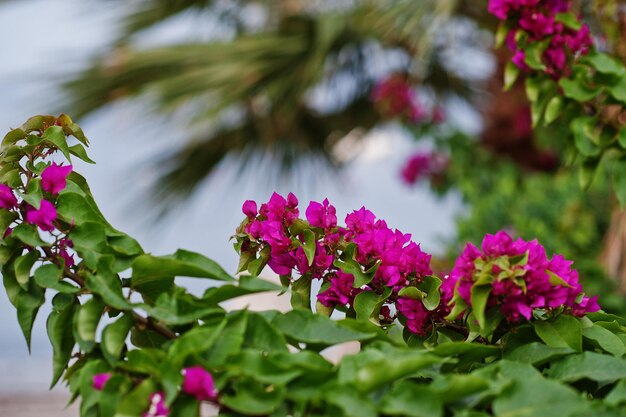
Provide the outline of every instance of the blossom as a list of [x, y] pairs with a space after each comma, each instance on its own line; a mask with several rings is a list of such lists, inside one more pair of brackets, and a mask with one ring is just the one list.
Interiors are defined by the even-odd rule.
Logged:
[[371, 94], [371, 100], [378, 104], [385, 116], [392, 117], [404, 116], [414, 123], [424, 119], [426, 114], [422, 107], [418, 102], [416, 98], [411, 85], [406, 80], [406, 76], [399, 74], [395, 74], [378, 82], [374, 87]]
[[75, 265], [75, 261], [73, 255], [68, 252], [67, 248], [73, 248], [73, 241], [67, 238], [62, 238], [64, 239], [59, 240], [58, 247], [58, 254], [64, 261], [66, 267], [71, 267]]
[[31, 224], [34, 224], [44, 231], [50, 231], [54, 230], [53, 222], [57, 219], [57, 213], [56, 209], [52, 203], [46, 200], [41, 200], [40, 207], [38, 210], [31, 206], [27, 207], [26, 215], [26, 221]]
[[52, 163], [51, 165], [44, 169], [41, 175], [41, 183], [43, 190], [56, 195], [57, 194], [66, 187], [66, 179], [72, 170], [72, 165], [62, 166]]
[[242, 208], [243, 213], [249, 218], [254, 218], [258, 215], [257, 208], [257, 203], [251, 200], [246, 200], [243, 205]]
[[328, 276], [330, 283], [330, 287], [324, 291], [318, 293], [317, 298], [320, 303], [327, 307], [345, 306], [351, 303], [359, 290], [353, 288], [354, 280], [354, 276], [341, 271], [337, 271]]
[[405, 165], [401, 171], [401, 176], [403, 180], [406, 184], [411, 185], [415, 184], [418, 180], [427, 176], [430, 168], [430, 155], [421, 153], [416, 153], [407, 160]]
[[8, 185], [4, 184], [0, 184], [0, 208], [11, 209], [17, 206], [17, 200], [12, 190]]
[[324, 199], [322, 203], [311, 201], [306, 210], [306, 217], [311, 226], [318, 227], [328, 230], [336, 227], [337, 223], [336, 210], [334, 206], [330, 205], [328, 199]]
[[182, 372], [183, 373], [184, 379], [182, 386], [183, 392], [193, 396], [199, 401], [214, 400], [216, 399], [216, 392], [213, 378], [210, 372], [199, 366], [184, 368]]
[[149, 407], [147, 411], [143, 417], [167, 417], [170, 410], [166, 406], [164, 400], [164, 392], [156, 392], [151, 394], [150, 399], [150, 403]]
[[398, 312], [404, 316], [406, 320], [406, 326], [411, 332], [424, 337], [431, 326], [430, 313], [424, 306], [421, 300], [403, 297], [402, 297], [397, 300], [396, 305]]
[[277, 193], [273, 193], [268, 202], [260, 206], [259, 214], [268, 220], [278, 221], [283, 223], [287, 226], [290, 226], [297, 217], [298, 219], [299, 212], [297, 208], [298, 201], [294, 194], [290, 193], [288, 194], [288, 198], [286, 199]]
[[111, 373], [97, 373], [99, 374], [95, 374], [92, 378], [92, 385], [95, 390], [102, 390], [107, 382], [111, 377]]
[[454, 282], [456, 291], [466, 304], [471, 305], [471, 291], [475, 281], [481, 276], [481, 284], [491, 284], [491, 289], [486, 307], [497, 307], [509, 322], [516, 322], [522, 319], [531, 320], [533, 309], [554, 310], [564, 307], [571, 313], [579, 316], [599, 309], [596, 298], [589, 298], [585, 296], [579, 283], [577, 271], [572, 268], [572, 262], [559, 255], [554, 255], [550, 260], [547, 256], [544, 248], [537, 240], [527, 241], [520, 238], [515, 240], [503, 230], [493, 235], [488, 234], [484, 237], [480, 250], [470, 242], [456, 261], [454, 268], [450, 274], [450, 281], [445, 283], [447, 289]]

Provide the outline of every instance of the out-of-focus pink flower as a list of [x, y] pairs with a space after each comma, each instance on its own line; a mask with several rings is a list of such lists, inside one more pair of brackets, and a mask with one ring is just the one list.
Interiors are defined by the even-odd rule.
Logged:
[[0, 184], [0, 208], [11, 209], [17, 206], [17, 200], [12, 189], [8, 185], [4, 184]]
[[183, 373], [184, 379], [182, 387], [183, 392], [193, 396], [199, 401], [215, 400], [217, 397], [213, 377], [210, 372], [199, 366], [184, 368], [182, 372]]
[[94, 375], [92, 378], [92, 385], [95, 390], [102, 390], [107, 382], [111, 377], [111, 373], [101, 373]]
[[164, 401], [165, 397], [163, 392], [156, 392], [152, 394], [151, 393], [149, 407], [147, 411], [144, 415], [144, 417], [167, 417], [170, 411], [166, 406]]

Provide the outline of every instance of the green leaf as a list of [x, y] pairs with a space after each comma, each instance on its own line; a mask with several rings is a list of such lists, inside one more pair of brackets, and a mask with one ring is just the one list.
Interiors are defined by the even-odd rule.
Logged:
[[4, 209], [0, 209], [0, 239], [4, 239], [2, 237], [8, 228], [18, 217], [18, 213]]
[[288, 350], [285, 338], [278, 330], [274, 324], [270, 322], [271, 318], [262, 315], [258, 313], [254, 313], [250, 312], [248, 315], [246, 333], [245, 331], [243, 347], [251, 347], [266, 352], [287, 352]]
[[575, 79], [561, 78], [559, 81], [559, 85], [562, 89], [565, 96], [569, 98], [573, 99], [579, 102], [586, 102], [590, 101], [596, 97], [599, 93], [599, 91], [586, 85], [583, 80], [579, 79]]
[[63, 154], [68, 161], [71, 162], [70, 151], [65, 134], [62, 127], [58, 126], [52, 126], [47, 128], [43, 134], [43, 138], [58, 148]]
[[125, 314], [113, 323], [106, 326], [103, 331], [102, 336], [101, 349], [105, 358], [111, 365], [115, 365], [120, 358], [122, 351], [125, 346], [125, 341], [135, 321], [131, 314]]
[[348, 259], [342, 262], [340, 259], [336, 259], [333, 264], [336, 267], [340, 269], [345, 273], [350, 274], [354, 276], [354, 281], [353, 288], [360, 288], [370, 283], [374, 277], [378, 264], [368, 270], [369, 271], [363, 272], [360, 264], [353, 259]]
[[400, 415], [412, 417], [441, 417], [443, 414], [443, 406], [442, 402], [437, 395], [435, 395], [429, 387], [421, 386], [408, 381], [403, 381], [393, 386], [391, 390], [386, 393], [381, 400], [380, 409], [384, 414], [391, 415]]
[[545, 41], [537, 42], [529, 44], [524, 50], [525, 54], [525, 61], [528, 66], [533, 69], [539, 71], [545, 71], [547, 67], [543, 64], [542, 59], [543, 54], [549, 44], [549, 40]]
[[441, 279], [431, 275], [423, 277], [423, 281], [417, 284], [417, 287], [427, 295], [421, 300], [427, 310], [432, 311], [438, 308], [440, 301], [440, 293], [439, 289], [442, 283]]
[[558, 118], [561, 112], [563, 105], [563, 99], [561, 95], [556, 95], [549, 100], [546, 107], [545, 116], [545, 120], [546, 124], [550, 124]]
[[101, 392], [101, 396], [99, 404], [100, 417], [113, 417], [115, 414], [117, 405], [118, 405], [122, 398], [122, 394], [127, 392], [132, 387], [130, 379], [123, 375], [113, 375], [107, 382], [104, 388]]
[[220, 395], [220, 402], [227, 407], [239, 413], [250, 415], [267, 415], [273, 412], [282, 402], [285, 396], [285, 388], [281, 386], [273, 386], [268, 387], [252, 380], [243, 380], [234, 382], [231, 393]]
[[367, 333], [356, 331], [344, 326], [340, 325], [334, 321], [324, 316], [314, 314], [306, 310], [294, 310], [284, 314], [277, 315], [271, 323], [287, 336], [301, 342], [327, 346], [355, 340], [366, 340], [375, 337], [371, 333]]
[[28, 286], [26, 291], [21, 291], [17, 298], [17, 306], [16, 304], [18, 322], [25, 338], [29, 353], [31, 349], [31, 340], [32, 328], [39, 309], [45, 300], [44, 291], [32, 282]]
[[387, 355], [363, 365], [356, 373], [356, 379], [355, 388], [365, 392], [373, 390], [388, 383], [413, 374], [418, 371], [428, 366], [441, 363], [444, 359], [432, 354], [421, 351], [407, 351], [390, 356]]
[[515, 83], [520, 73], [520, 69], [512, 62], [508, 62], [505, 67], [504, 78], [504, 91], [508, 91]]
[[272, 356], [264, 355], [256, 349], [244, 349], [227, 364], [226, 371], [230, 378], [244, 376], [266, 384], [285, 385], [306, 372], [302, 366], [293, 367], [279, 361]]
[[589, 62], [598, 72], [606, 74], [618, 75], [622, 75], [626, 72], [623, 65], [618, 61], [607, 54], [595, 51], [585, 57], [585, 61]]
[[502, 391], [493, 402], [493, 411], [495, 416], [502, 417], [536, 417], [559, 416], [569, 416], [576, 412], [584, 412], [587, 405], [578, 392], [555, 381], [545, 379], [529, 365], [506, 361], [502, 361], [498, 365], [504, 377], [515, 381]]
[[150, 395], [159, 390], [156, 385], [151, 379], [146, 379], [142, 382], [128, 394], [122, 397], [122, 399], [119, 403], [114, 417], [140, 417], [145, 414], [149, 407]]
[[430, 352], [438, 356], [445, 357], [471, 355], [472, 357], [483, 358], [499, 355], [501, 350], [498, 346], [485, 345], [476, 343], [458, 342], [447, 342], [438, 345]]
[[572, 316], [566, 314], [562, 314], [551, 320], [534, 322], [535, 332], [548, 346], [558, 348], [571, 348], [577, 352], [582, 352], [582, 327], [579, 320]]
[[35, 262], [39, 259], [40, 255], [37, 250], [32, 250], [26, 254], [19, 257], [15, 260], [15, 276], [18, 282], [23, 289], [27, 289], [29, 281], [31, 275], [30, 272]]
[[88, 353], [92, 350], [95, 344], [96, 330], [102, 315], [104, 312], [105, 305], [99, 296], [93, 296], [92, 298], [79, 307], [74, 319], [74, 332], [75, 338], [81, 349]]
[[392, 288], [386, 286], [383, 294], [379, 295], [372, 291], [363, 291], [356, 296], [354, 302], [354, 308], [357, 320], [371, 321], [376, 324], [379, 324], [378, 316], [380, 309], [383, 304], [392, 293]]
[[208, 278], [223, 281], [234, 281], [234, 278], [224, 271], [216, 262], [211, 260], [200, 254], [183, 250], [178, 250], [175, 254], [167, 256], [157, 257], [148, 254], [142, 255], [136, 258], [132, 265], [133, 271], [133, 279], [136, 279], [147, 276], [182, 276], [189, 277]]
[[509, 353], [504, 354], [504, 358], [514, 361], [531, 364], [535, 366], [540, 366], [554, 359], [557, 359], [575, 352], [574, 350], [568, 347], [553, 347], [537, 342], [532, 342], [518, 347]]
[[297, 309], [311, 310], [311, 286], [312, 280], [310, 274], [305, 274], [298, 279], [293, 282], [291, 286], [291, 298], [290, 300], [292, 308]]
[[572, 286], [566, 281], [555, 273], [549, 270], [546, 270], [546, 272], [549, 276], [549, 281], [551, 285], [556, 286], [562, 286], [568, 288], [572, 288]]
[[324, 391], [323, 396], [326, 401], [340, 409], [346, 417], [376, 417], [377, 415], [375, 406], [369, 398], [351, 389], [353, 387], [339, 386], [331, 386]]
[[571, 122], [570, 128], [573, 134], [576, 147], [583, 156], [590, 157], [596, 157], [601, 153], [601, 149], [597, 146], [598, 136], [596, 121], [593, 117], [579, 117]]
[[181, 288], [177, 288], [170, 293], [166, 291], [160, 295], [153, 306], [143, 304], [142, 308], [151, 316], [169, 325], [180, 325], [194, 323], [201, 319], [205, 320], [210, 317], [223, 316], [224, 310], [210, 301], [204, 300], [187, 293]]
[[622, 357], [626, 352], [626, 347], [619, 337], [609, 330], [601, 326], [595, 324], [591, 326], [583, 328], [583, 337], [593, 342], [603, 350], [618, 357]]
[[557, 13], [555, 16], [555, 21], [561, 23], [572, 30], [577, 31], [581, 29], [582, 25], [581, 23], [575, 14], [571, 12], [565, 13]]
[[28, 184], [28, 188], [26, 193], [17, 192], [23, 199], [25, 201], [29, 204], [37, 209], [40, 209], [41, 200], [43, 199], [43, 193], [41, 187], [41, 179], [32, 179]]
[[51, 389], [55, 385], [63, 373], [70, 359], [75, 342], [73, 337], [72, 326], [73, 319], [77, 306], [74, 297], [67, 294], [57, 294], [52, 300], [53, 310], [49, 316], [47, 322], [47, 328], [48, 336], [53, 348], [53, 375]]
[[76, 156], [83, 161], [91, 164], [95, 164], [95, 161], [94, 161], [88, 157], [85, 147], [81, 144], [76, 144], [76, 145], [69, 147], [69, 151], [71, 154]]
[[218, 367], [223, 365], [232, 355], [236, 355], [240, 350], [243, 343], [246, 331], [249, 312], [246, 310], [234, 312], [226, 318], [226, 325], [219, 337], [220, 342], [213, 345], [208, 349], [202, 355], [208, 366], [213, 367]]
[[198, 417], [200, 410], [200, 402], [194, 398], [190, 396], [179, 396], [173, 404], [169, 413], [168, 417]]
[[14, 228], [11, 236], [16, 238], [26, 244], [32, 247], [46, 247], [51, 246], [41, 239], [38, 232], [36, 227], [30, 224], [22, 223]]
[[605, 398], [605, 403], [615, 406], [626, 404], [626, 378], [617, 383], [615, 387], [611, 390]]
[[477, 375], [457, 375], [453, 374], [451, 375], [447, 375], [436, 378], [429, 388], [445, 403], [451, 403], [459, 401], [471, 395], [474, 395], [488, 389], [490, 384], [487, 379]]
[[95, 274], [89, 273], [85, 273], [85, 281], [86, 287], [90, 289], [101, 297], [107, 305], [120, 310], [129, 310], [133, 307], [126, 299], [123, 294], [120, 280], [118, 276], [105, 269], [102, 269]]
[[220, 286], [207, 289], [202, 298], [217, 304], [224, 301], [233, 299], [241, 296], [263, 292], [278, 292], [283, 290], [283, 287], [257, 277], [247, 275], [243, 275], [239, 277], [237, 284], [239, 285], [225, 284]]
[[593, 352], [585, 352], [581, 354], [571, 355], [566, 357], [553, 364], [550, 368], [549, 374], [551, 378], [558, 379], [567, 382], [574, 382], [583, 379], [588, 379], [604, 383], [609, 383], [626, 378], [626, 359]]
[[618, 82], [612, 85], [608, 86], [608, 90], [611, 95], [617, 100], [621, 102], [622, 104], [626, 103], [626, 74], [620, 76], [620, 78]]
[[34, 280], [39, 287], [49, 288], [62, 293], [68, 293], [70, 294], [79, 292], [80, 288], [73, 285], [67, 282], [61, 281], [63, 277], [63, 272], [61, 268], [54, 264], [46, 264], [37, 269], [34, 274]]
[[617, 197], [622, 208], [626, 207], [626, 159], [622, 159], [615, 161], [612, 168], [613, 180], [613, 188]]
[[310, 266], [312, 265], [315, 257], [316, 249], [316, 237], [314, 232], [309, 229], [303, 230], [303, 233], [305, 242], [303, 246], [304, 251], [309, 265]]
[[486, 325], [485, 315], [485, 311], [487, 304], [488, 299], [492, 289], [491, 285], [474, 285], [471, 290], [471, 301], [472, 311], [481, 329], [484, 329]]
[[173, 342], [168, 351], [168, 361], [175, 367], [180, 367], [189, 356], [206, 351], [212, 347], [226, 326], [227, 321], [223, 320], [216, 325], [207, 325], [195, 328], [185, 333]]

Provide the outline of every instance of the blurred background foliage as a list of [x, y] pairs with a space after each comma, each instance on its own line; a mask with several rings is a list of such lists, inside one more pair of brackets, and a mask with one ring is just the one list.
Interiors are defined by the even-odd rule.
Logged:
[[[492, 50], [495, 20], [486, 13], [486, 1], [436, 0], [274, 0], [146, 0], [132, 3], [111, 2], [111, 6], [129, 9], [117, 40], [81, 72], [73, 75], [64, 85], [69, 97], [61, 108], [79, 119], [117, 101], [142, 98], [165, 117], [183, 119], [188, 127], [188, 140], [180, 144], [177, 152], [157, 162], [167, 169], [155, 183], [153, 197], [164, 211], [189, 194], [227, 157], [237, 157], [242, 168], [274, 170], [285, 176], [293, 175], [303, 164], [318, 161], [317, 169], [336, 169], [359, 149], [356, 144], [368, 130], [394, 119], [374, 104], [370, 93], [380, 80], [390, 76], [402, 77], [431, 109], [440, 106], [446, 110], [448, 122], [433, 126], [396, 118], [416, 140], [426, 141], [450, 158], [444, 175], [430, 180], [434, 193], [460, 192], [467, 208], [457, 220], [459, 232], [439, 261], [443, 272], [467, 240], [479, 243], [483, 235], [505, 228], [526, 239], [538, 238], [549, 251], [559, 252], [572, 259], [593, 293], [602, 293], [601, 303], [607, 310], [626, 313], [626, 302], [616, 289], [626, 292], [626, 222], [607, 184], [608, 178], [599, 171], [590, 190], [581, 190], [578, 177], [568, 170], [568, 144], [559, 140], [559, 126], [533, 132], [522, 81], [507, 92], [502, 91], [502, 69], [510, 56], [501, 50]], [[580, 12], [593, 29], [597, 47], [626, 58], [626, 1], [617, 0], [578, 2]], [[142, 33], [153, 30], [182, 14], [193, 16], [198, 33], [197, 39], [146, 45], [138, 41]], [[477, 114], [482, 121], [482, 133], [472, 136], [454, 124], [455, 112]], [[474, 61], [484, 63], [477, 72]]]

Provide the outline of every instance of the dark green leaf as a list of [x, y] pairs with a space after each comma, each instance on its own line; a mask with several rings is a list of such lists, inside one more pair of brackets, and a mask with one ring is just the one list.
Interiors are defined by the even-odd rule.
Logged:
[[21, 291], [18, 296], [16, 305], [18, 322], [25, 338], [29, 352], [31, 348], [31, 335], [34, 322], [40, 307], [45, 302], [44, 291], [32, 282], [28, 286], [26, 291]]
[[72, 327], [73, 317], [76, 311], [77, 306], [73, 297], [67, 294], [57, 294], [53, 300], [53, 311], [49, 316], [47, 322], [47, 330], [49, 338], [53, 348], [53, 376], [51, 386], [52, 388], [62, 375], [70, 359], [75, 342], [73, 336]]
[[220, 397], [221, 403], [234, 411], [248, 415], [266, 415], [272, 413], [282, 402], [285, 395], [285, 388], [281, 386], [274, 386], [266, 387], [265, 385], [249, 380], [242, 380], [233, 384], [232, 393], [224, 394]]
[[601, 326], [595, 324], [593, 325], [582, 329], [584, 338], [591, 340], [598, 346], [605, 351], [621, 358], [626, 352], [626, 347], [620, 338], [610, 331]]
[[537, 342], [532, 342], [518, 347], [510, 352], [504, 355], [505, 359], [540, 366], [547, 362], [575, 352], [575, 351], [568, 347], [553, 347]]
[[103, 331], [101, 345], [104, 356], [111, 365], [115, 365], [120, 358], [121, 353], [125, 346], [125, 341], [135, 321], [131, 314], [124, 314], [113, 323], [106, 326]]
[[568, 28], [577, 31], [581, 29], [582, 25], [575, 14], [571, 12], [565, 13], [557, 13], [555, 16], [555, 21], [562, 23]]
[[48, 288], [64, 293], [77, 293], [81, 289], [67, 282], [60, 281], [63, 277], [63, 272], [61, 268], [54, 264], [46, 264], [35, 270], [34, 277], [35, 282], [41, 287]]
[[595, 52], [590, 54], [584, 59], [587, 61], [600, 73], [618, 75], [622, 75], [626, 72], [623, 65], [618, 61], [613, 58], [607, 54], [595, 51]]
[[614, 163], [612, 171], [613, 175], [613, 187], [616, 195], [622, 208], [626, 206], [626, 159], [620, 159]]
[[545, 321], [538, 321], [534, 322], [534, 327], [537, 334], [548, 346], [558, 348], [570, 348], [578, 352], [582, 352], [582, 327], [578, 319], [570, 315], [562, 314], [553, 319]]
[[228, 274], [215, 262], [197, 253], [182, 250], [178, 250], [174, 255], [158, 257], [147, 254], [138, 256], [133, 263], [133, 279], [148, 276], [181, 276], [207, 278], [224, 281], [232, 281], [235, 279]]
[[504, 90], [506, 91], [510, 89], [514, 84], [518, 77], [521, 70], [512, 62], [508, 62], [505, 67], [504, 78]]
[[224, 329], [227, 322], [224, 320], [215, 325], [207, 325], [195, 328], [187, 332], [174, 341], [169, 349], [168, 357], [173, 367], [180, 367], [189, 356], [196, 354], [202, 353], [210, 349], [214, 344]]
[[488, 299], [492, 289], [491, 285], [474, 285], [471, 290], [471, 301], [472, 311], [477, 321], [480, 328], [484, 329], [486, 325], [485, 315], [485, 311], [487, 304]]
[[376, 324], [379, 322], [378, 317], [379, 312], [382, 305], [391, 294], [393, 288], [385, 287], [384, 293], [380, 295], [377, 294], [373, 291], [363, 291], [356, 296], [354, 302], [354, 309], [356, 313], [356, 318], [359, 320], [371, 321]]
[[15, 276], [18, 282], [23, 289], [27, 289], [30, 278], [30, 272], [35, 262], [39, 259], [40, 255], [37, 250], [32, 250], [26, 254], [19, 257], [15, 260]]
[[432, 392], [428, 387], [418, 385], [408, 381], [403, 381], [393, 386], [382, 398], [380, 408], [383, 413], [390, 415], [399, 415], [413, 417], [441, 417], [443, 414], [443, 405], [439, 397]]
[[354, 340], [367, 340], [374, 336], [370, 333], [365, 333], [353, 330], [345, 326], [341, 326], [332, 320], [324, 316], [313, 314], [312, 312], [304, 310], [295, 310], [284, 314], [278, 315], [271, 323], [287, 336], [301, 342], [323, 345], [332, 345]]
[[440, 300], [440, 293], [439, 289], [441, 285], [442, 281], [438, 278], [431, 275], [423, 277], [423, 281], [417, 284], [417, 287], [427, 295], [421, 300], [427, 310], [431, 311], [435, 310], [439, 306]]
[[41, 239], [38, 232], [36, 227], [30, 224], [22, 223], [14, 228], [11, 236], [16, 238], [26, 244], [32, 247], [46, 247], [50, 245]]
[[583, 81], [579, 79], [575, 79], [561, 78], [559, 84], [562, 89], [565, 96], [569, 98], [573, 99], [579, 102], [586, 102], [590, 101], [596, 97], [599, 93], [599, 91], [593, 88], [587, 86]]
[[369, 398], [351, 389], [353, 387], [339, 386], [332, 386], [324, 392], [323, 396], [327, 402], [339, 408], [346, 417], [376, 417], [377, 415], [375, 406]]
[[626, 378], [626, 359], [593, 352], [585, 352], [581, 354], [571, 355], [566, 357], [553, 364], [550, 368], [550, 377], [556, 379], [568, 382], [573, 382], [584, 378], [604, 383], [616, 381]]
[[91, 164], [95, 164], [95, 161], [91, 160], [87, 154], [86, 150], [82, 144], [76, 144], [76, 145], [69, 147], [69, 151], [71, 154], [76, 156], [83, 161]]
[[614, 406], [618, 406], [626, 404], [626, 378], [617, 383], [615, 387], [611, 390], [605, 398], [606, 403]]
[[81, 349], [86, 352], [90, 352], [95, 344], [96, 330], [104, 311], [105, 305], [99, 296], [93, 296], [92, 298], [79, 307], [74, 319], [74, 330], [75, 338]]
[[123, 396], [117, 407], [114, 417], [139, 417], [144, 415], [147, 411], [149, 407], [150, 396], [158, 390], [156, 384], [151, 379], [147, 379], [142, 382], [127, 395]]
[[303, 233], [305, 241], [303, 247], [309, 266], [312, 265], [315, 257], [316, 249], [316, 239], [315, 234], [311, 229], [306, 229]]
[[58, 148], [63, 154], [68, 161], [71, 162], [70, 151], [65, 134], [62, 127], [58, 126], [52, 126], [47, 128], [43, 134], [43, 138]]

